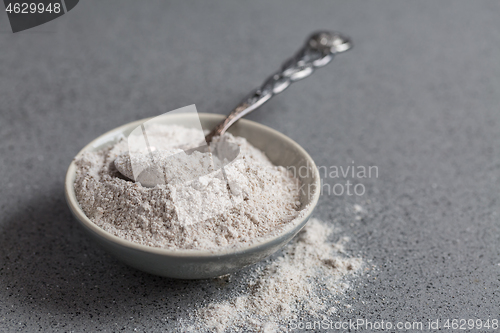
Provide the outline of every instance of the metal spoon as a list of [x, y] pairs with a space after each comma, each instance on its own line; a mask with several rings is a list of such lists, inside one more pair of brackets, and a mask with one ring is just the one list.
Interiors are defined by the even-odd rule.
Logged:
[[283, 63], [281, 70], [270, 76], [260, 87], [256, 89], [248, 96], [220, 123], [204, 138], [209, 144], [214, 136], [223, 135], [231, 125], [241, 118], [258, 108], [273, 97], [288, 88], [292, 83], [307, 77], [313, 73], [316, 68], [323, 67], [331, 61], [336, 53], [340, 53], [349, 50], [352, 46], [350, 39], [336, 32], [320, 31], [312, 34], [306, 41], [305, 45], [294, 56]]
[[[258, 88], [253, 91], [220, 123], [204, 138], [209, 145], [215, 136], [222, 136], [228, 129], [232, 125], [239, 119], [260, 107], [274, 96], [280, 93], [290, 86], [292, 83], [307, 77], [313, 73], [315, 69], [327, 65], [333, 58], [336, 53], [340, 53], [349, 50], [352, 46], [350, 39], [335, 32], [319, 31], [312, 34], [306, 41], [304, 46], [291, 58], [284, 62], [280, 70], [272, 75]], [[161, 172], [161, 168], [154, 163], [152, 153], [151, 155], [151, 166], [145, 169], [135, 180], [140, 181], [143, 186], [150, 187], [165, 183]], [[125, 153], [117, 157], [114, 163], [116, 168], [121, 174], [130, 179], [134, 179], [129, 154]], [[223, 152], [218, 154], [219, 160], [223, 161], [225, 159], [231, 161], [238, 155], [233, 151], [225, 156]], [[195, 151], [205, 152], [207, 145], [202, 148], [195, 148], [185, 151], [188, 155]]]

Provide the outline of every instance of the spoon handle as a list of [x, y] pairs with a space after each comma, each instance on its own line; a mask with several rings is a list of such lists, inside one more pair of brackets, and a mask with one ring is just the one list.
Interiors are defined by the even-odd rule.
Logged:
[[320, 31], [313, 34], [307, 39], [305, 44], [294, 56], [283, 63], [281, 70], [270, 76], [260, 87], [256, 89], [248, 96], [220, 123], [205, 137], [209, 144], [214, 136], [223, 135], [229, 127], [239, 119], [258, 108], [274, 96], [280, 93], [290, 86], [291, 83], [302, 79], [312, 74], [316, 68], [324, 66], [330, 62], [335, 54], [346, 51], [352, 47], [350, 39], [335, 32]]

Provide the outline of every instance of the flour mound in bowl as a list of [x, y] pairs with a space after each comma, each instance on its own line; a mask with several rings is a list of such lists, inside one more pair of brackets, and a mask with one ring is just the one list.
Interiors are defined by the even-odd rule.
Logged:
[[[74, 185], [76, 197], [83, 211], [91, 221], [106, 231], [121, 238], [143, 245], [169, 249], [214, 249], [231, 246], [236, 247], [251, 243], [258, 239], [269, 235], [287, 226], [300, 214], [301, 204], [299, 200], [300, 188], [300, 181], [283, 167], [273, 165], [262, 151], [254, 147], [244, 138], [225, 134], [226, 141], [239, 145], [241, 151], [237, 158], [224, 168], [226, 175], [219, 169], [190, 181], [182, 183], [173, 180], [172, 184], [158, 185], [153, 188], [148, 188], [123, 177], [117, 170], [114, 164], [116, 157], [128, 151], [127, 139], [123, 136], [114, 144], [101, 150], [84, 152], [75, 158], [76, 170], [76, 177]], [[199, 146], [199, 142], [190, 142], [191, 138], [199, 137], [194, 130], [175, 125], [156, 125], [155, 134], [164, 138], [163, 148], [173, 149]], [[204, 205], [210, 204], [221, 212], [208, 218], [202, 214], [191, 214], [189, 224], [179, 219], [178, 211], [190, 207], [196, 207], [204, 197]], [[186, 168], [179, 165], [179, 175], [186, 175]], [[175, 175], [177, 171], [170, 166], [169, 175]], [[217, 200], [206, 200], [217, 196]]]

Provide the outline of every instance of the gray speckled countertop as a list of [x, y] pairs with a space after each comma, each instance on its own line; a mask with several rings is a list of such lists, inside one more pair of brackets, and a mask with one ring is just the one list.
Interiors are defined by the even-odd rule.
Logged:
[[[500, 319], [500, 7], [496, 1], [433, 1], [403, 2], [394, 0], [360, 1], [221, 1], [201, 2], [81, 1], [69, 14], [32, 30], [12, 35], [4, 12], [0, 18], [0, 331], [155, 331], [171, 331], [191, 312], [194, 302], [221, 293], [211, 281], [176, 281], [148, 275], [123, 265], [92, 244], [71, 216], [64, 199], [63, 186], [65, 171], [73, 156], [93, 138], [119, 125], [195, 103], [200, 112], [225, 113], [299, 47], [308, 33], [319, 28], [338, 30], [352, 37], [355, 49], [336, 58], [331, 65], [278, 96], [249, 118], [281, 131], [301, 144], [320, 166], [378, 166], [379, 178], [357, 179], [367, 190], [362, 196], [324, 194], [314, 215], [341, 228], [341, 234], [352, 238], [347, 247], [351, 255], [360, 255], [376, 268], [354, 281], [347, 298], [351, 308], [340, 308], [337, 318], [406, 321], [461, 318]], [[328, 178], [324, 183], [332, 185], [343, 180]], [[362, 206], [364, 212], [356, 214], [354, 204]]]

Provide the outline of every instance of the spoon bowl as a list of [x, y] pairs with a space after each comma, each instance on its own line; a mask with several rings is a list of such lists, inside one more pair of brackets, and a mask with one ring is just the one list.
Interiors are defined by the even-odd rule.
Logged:
[[[231, 246], [213, 250], [173, 250], [144, 246], [118, 237], [101, 229], [88, 218], [80, 207], [75, 195], [74, 184], [76, 173], [76, 166], [74, 160], [69, 166], [65, 181], [65, 194], [69, 208], [80, 224], [89, 235], [93, 239], [111, 254], [123, 262], [135, 268], [152, 274], [179, 279], [200, 279], [214, 277], [234, 272], [244, 267], [263, 260], [284, 246], [304, 227], [318, 202], [320, 190], [320, 177], [314, 162], [304, 149], [291, 139], [275, 130], [252, 121], [241, 119], [228, 130], [232, 135], [245, 137], [252, 145], [263, 151], [274, 164], [302, 171], [295, 174], [303, 184], [300, 197], [301, 209], [299, 216], [289, 223], [285, 227], [262, 238], [256, 239], [250, 244]], [[82, 149], [75, 158], [87, 151], [96, 151], [111, 145], [148, 119], [143, 119], [114, 129], [98, 137]], [[212, 129], [226, 117], [222, 115], [199, 113], [199, 117], [203, 128]], [[190, 122], [188, 118], [193, 115], [174, 114], [168, 117], [169, 124], [176, 124], [188, 127]]]

